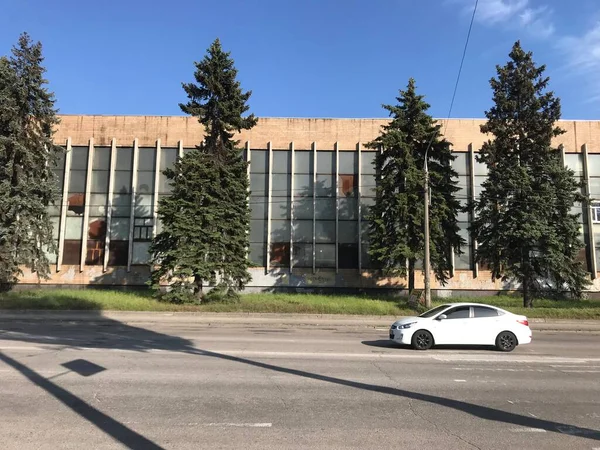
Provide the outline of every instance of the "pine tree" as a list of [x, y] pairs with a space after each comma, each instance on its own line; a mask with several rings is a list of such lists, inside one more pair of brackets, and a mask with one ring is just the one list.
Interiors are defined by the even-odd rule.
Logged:
[[56, 184], [52, 170], [63, 149], [53, 143], [52, 139], [58, 120], [54, 96], [46, 87], [41, 44], [32, 42], [27, 33], [20, 36], [17, 46], [13, 47], [11, 57], [0, 57], [0, 285], [9, 288], [17, 282], [22, 266], [29, 268], [41, 278], [48, 278], [50, 271], [46, 251], [55, 252], [55, 245], [52, 236], [52, 226], [47, 213], [47, 207], [57, 199]]
[[375, 160], [376, 171], [379, 177], [375, 203], [370, 212], [370, 256], [386, 275], [409, 277], [409, 291], [414, 290], [417, 261], [424, 258], [424, 161], [426, 149], [431, 141], [428, 153], [428, 165], [430, 177], [431, 204], [430, 211], [430, 248], [432, 268], [438, 280], [443, 284], [447, 282], [451, 268], [451, 251], [459, 252], [463, 241], [458, 233], [457, 214], [462, 209], [455, 195], [457, 191], [457, 174], [450, 165], [455, 158], [451, 153], [450, 143], [441, 137], [441, 127], [427, 112], [430, 106], [424, 100], [424, 96], [416, 94], [415, 79], [410, 79], [406, 90], [401, 90], [396, 105], [383, 105], [393, 119], [384, 127], [380, 136], [368, 144], [368, 148], [381, 149]]
[[482, 184], [483, 192], [474, 205], [476, 215], [471, 230], [478, 243], [476, 261], [488, 265], [493, 279], [516, 282], [521, 285], [525, 307], [532, 307], [534, 295], [545, 292], [569, 291], [578, 298], [588, 282], [583, 265], [575, 260], [582, 245], [577, 214], [570, 213], [574, 203], [583, 200], [573, 172], [562, 165], [560, 148], [553, 148], [551, 140], [565, 132], [555, 125], [561, 114], [560, 100], [547, 90], [549, 78], [544, 77], [545, 66], [536, 67], [531, 52], [525, 52], [517, 41], [512, 49], [508, 63], [503, 67], [497, 66], [497, 77], [491, 80], [494, 105], [486, 114], [487, 123], [481, 126], [481, 132], [493, 135], [494, 139], [483, 144], [478, 160], [486, 164], [489, 170], [488, 179]]
[[186, 300], [193, 296], [199, 300], [204, 296], [203, 286], [218, 286], [228, 295], [234, 295], [250, 280], [248, 255], [250, 214], [247, 196], [249, 187], [246, 164], [238, 147], [239, 141], [233, 140], [234, 133], [254, 126], [257, 121], [254, 115], [243, 116], [249, 109], [247, 102], [252, 93], [242, 91], [230, 53], [223, 51], [218, 38], [212, 44], [201, 62], [196, 63], [195, 83], [182, 84], [189, 99], [188, 103], [179, 105], [183, 111], [197, 118], [205, 128], [205, 140], [175, 163], [174, 169], [163, 172], [173, 186], [172, 195], [160, 200], [158, 214], [164, 230], [157, 235], [151, 247], [155, 268], [150, 279], [154, 289], [160, 289], [160, 282], [167, 281], [172, 285], [168, 297], [174, 301]]

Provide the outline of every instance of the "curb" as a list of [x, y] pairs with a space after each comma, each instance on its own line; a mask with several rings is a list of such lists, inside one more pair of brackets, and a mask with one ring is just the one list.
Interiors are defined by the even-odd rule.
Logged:
[[[323, 314], [314, 315], [310, 314], [252, 313], [216, 313], [194, 312], [146, 312], [124, 311], [56, 311], [34, 310], [0, 310], [0, 321], [11, 320], [51, 321], [68, 322], [105, 322], [118, 321], [124, 323], [164, 324], [185, 323], [201, 324], [209, 326], [216, 325], [267, 325], [313, 327], [317, 328], [338, 327], [371, 328], [387, 328], [394, 321], [405, 316], [366, 316]], [[533, 331], [593, 332], [600, 332], [600, 320], [539, 319], [533, 318], [528, 320]]]

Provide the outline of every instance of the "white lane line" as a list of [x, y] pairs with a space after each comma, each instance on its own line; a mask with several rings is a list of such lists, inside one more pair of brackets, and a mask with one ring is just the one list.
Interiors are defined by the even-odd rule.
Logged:
[[214, 427], [238, 427], [259, 428], [268, 428], [272, 427], [272, 423], [207, 423], [205, 424], [200, 424], [201, 426]]
[[535, 418], [537, 418], [537, 416], [531, 413], [528, 413], [529, 415]]
[[507, 400], [508, 403], [513, 404], [514, 404], [514, 402], [510, 400]]
[[512, 432], [519, 433], [546, 433], [547, 431], [548, 430], [537, 428], [514, 428], [509, 430]]
[[456, 379], [453, 381], [458, 382], [466, 382], [466, 380], [462, 379]]
[[562, 372], [567, 373], [600, 373], [600, 370], [561, 370]]

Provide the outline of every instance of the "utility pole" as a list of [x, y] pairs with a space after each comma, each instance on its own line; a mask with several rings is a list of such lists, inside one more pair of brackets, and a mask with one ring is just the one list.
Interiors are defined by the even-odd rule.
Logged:
[[425, 305], [427, 308], [431, 308], [431, 298], [430, 275], [430, 253], [429, 218], [429, 180], [428, 165], [427, 161], [428, 157], [428, 148], [426, 149], [424, 161], [424, 237], [425, 241], [424, 246], [424, 277], [425, 299]]

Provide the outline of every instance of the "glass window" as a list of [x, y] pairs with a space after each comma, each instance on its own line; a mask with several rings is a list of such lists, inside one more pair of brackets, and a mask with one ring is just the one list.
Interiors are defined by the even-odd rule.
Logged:
[[[576, 177], [583, 177], [583, 154], [575, 154], [571, 153], [569, 154], [565, 154], [565, 166], [569, 168], [575, 172]], [[591, 176], [592, 174], [591, 170], [590, 172]], [[597, 173], [600, 175], [600, 172]]]
[[468, 270], [472, 268], [471, 259], [471, 247], [468, 229], [468, 223], [464, 222], [459, 222], [459, 236], [464, 239], [466, 243], [461, 249], [463, 253], [460, 255], [455, 254], [454, 261], [454, 265], [455, 269], [462, 270]]
[[109, 172], [104, 170], [92, 170], [91, 190], [90, 191], [94, 193], [108, 193], [108, 187], [109, 182], [108, 178]]
[[79, 216], [83, 215], [84, 211], [85, 201], [85, 194], [79, 193], [69, 194], [67, 201], [67, 216]]
[[94, 147], [93, 157], [93, 161], [92, 170], [109, 170], [110, 166], [111, 147]]
[[339, 174], [358, 174], [358, 151], [340, 151], [339, 154]]
[[293, 266], [300, 268], [307, 268], [312, 267], [313, 263], [313, 257], [312, 244], [306, 244], [294, 243], [293, 248]]
[[150, 242], [134, 242], [132, 252], [132, 264], [138, 265], [142, 265], [147, 264], [150, 260], [150, 256], [151, 256], [149, 252]]
[[129, 242], [126, 240], [111, 240], [109, 244], [109, 257], [108, 266], [127, 266], [129, 247]]
[[[358, 214], [358, 200], [355, 198], [339, 198], [339, 220], [357, 220]], [[362, 209], [365, 210], [365, 203], [363, 199], [362, 204]]]
[[291, 173], [291, 151], [287, 150], [273, 150], [273, 166], [272, 173], [280, 173], [287, 174]]
[[83, 224], [83, 217], [75, 217], [67, 216], [65, 224], [65, 239], [70, 240], [82, 240]]
[[[361, 219], [366, 220], [369, 216], [371, 213], [372, 208], [375, 204], [375, 198], [371, 197], [361, 197]], [[350, 199], [345, 199], [348, 200]]]
[[319, 220], [315, 222], [315, 232], [316, 242], [325, 243], [335, 243], [335, 221], [327, 221]]
[[270, 237], [272, 242], [290, 242], [290, 221], [286, 220], [271, 220], [271, 235]]
[[486, 164], [481, 162], [477, 162], [477, 154], [475, 154], [474, 157], [475, 162], [474, 163], [473, 172], [475, 176], [482, 176], [487, 177], [488, 173], [488, 168]]
[[160, 170], [161, 172], [168, 168], [173, 168], [178, 156], [178, 148], [161, 148], [160, 157]]
[[112, 217], [130, 217], [131, 211], [131, 194], [114, 194], [113, 198]]
[[369, 269], [374, 268], [374, 264], [372, 263], [370, 254], [369, 253], [369, 245], [364, 243], [361, 246], [361, 265], [362, 269]]
[[358, 243], [358, 222], [350, 221], [340, 221], [338, 225], [339, 231], [338, 242], [343, 243]]
[[498, 317], [498, 310], [486, 307], [480, 306], [473, 306], [474, 318], [494, 317]]
[[375, 151], [361, 151], [361, 174], [376, 174], [375, 165], [375, 160], [377, 152]]
[[86, 147], [72, 147], [71, 164], [70, 169], [73, 171], [78, 170], [87, 171], [88, 149], [87, 145]]
[[251, 195], [256, 196], [267, 197], [267, 181], [268, 175], [257, 173], [251, 173], [250, 178], [250, 183]]
[[265, 267], [266, 248], [264, 243], [251, 243], [249, 246], [249, 258], [252, 264], [259, 267]]
[[134, 241], [148, 241], [152, 240], [152, 235], [154, 219], [146, 216], [145, 218], [134, 218], [134, 230], [133, 237]]
[[326, 220], [335, 220], [336, 204], [336, 199], [332, 198], [316, 198], [315, 201], [315, 217], [318, 221], [319, 219]]
[[354, 243], [351, 244], [345, 243], [338, 244], [339, 268], [342, 269], [358, 269], [358, 244]]
[[138, 149], [138, 171], [146, 171], [153, 172], [155, 171], [156, 153], [156, 149], [151, 147], [143, 147]]
[[335, 174], [335, 152], [331, 151], [317, 151], [317, 173], [324, 174]]
[[588, 173], [590, 177], [600, 177], [600, 154], [588, 154]]
[[107, 194], [95, 194], [91, 193], [90, 196], [89, 213], [91, 217], [98, 216], [106, 216]]
[[294, 177], [294, 196], [307, 197], [313, 197], [313, 175], [295, 174]]
[[313, 174], [313, 151], [300, 151], [296, 150], [294, 153], [294, 170], [295, 174]]
[[[595, 223], [600, 223], [600, 202], [593, 202], [591, 204], [592, 222]], [[581, 212], [579, 209], [577, 212]]]
[[282, 197], [274, 197], [272, 201], [272, 219], [290, 219], [291, 198]]
[[293, 223], [293, 238], [294, 242], [313, 242], [313, 224], [312, 220], [298, 220]]
[[116, 165], [115, 170], [127, 171], [131, 171], [133, 166], [133, 148], [119, 147], [116, 150]]
[[85, 192], [86, 178], [86, 172], [79, 170], [71, 170], [70, 173], [69, 185], [68, 192], [71, 193], [81, 192]]
[[66, 265], [80, 265], [80, 259], [82, 242], [81, 239], [75, 240], [67, 240], [67, 238], [64, 242], [64, 249], [62, 257], [62, 263]]
[[356, 175], [350, 174], [340, 175], [338, 182], [339, 190], [338, 195], [341, 197], [355, 197], [357, 194], [358, 183], [358, 179]]
[[299, 219], [306, 220], [312, 220], [314, 215], [313, 201], [313, 197], [298, 197], [294, 199], [293, 216], [295, 220]]
[[452, 155], [456, 157], [452, 163], [453, 169], [459, 174], [457, 175], [462, 175], [466, 176], [470, 174], [469, 167], [469, 153], [463, 152], [453, 152]]
[[321, 197], [325, 197], [334, 196], [334, 175], [319, 175], [319, 173], [316, 177], [316, 196]]
[[127, 218], [116, 218], [112, 217], [110, 225], [110, 236], [111, 240], [127, 240], [129, 236], [129, 228], [130, 220]]
[[287, 174], [272, 174], [272, 196], [277, 197], [289, 197], [291, 194], [291, 175]]
[[154, 191], [154, 180], [155, 176], [154, 172], [140, 171], [137, 175], [137, 184], [136, 189], [138, 193], [147, 194], [152, 194]]
[[251, 174], [264, 174], [268, 173], [268, 150], [257, 150], [251, 149], [250, 156], [251, 154], [250, 170]]
[[468, 306], [460, 306], [462, 307], [457, 307], [453, 309], [452, 309], [446, 313], [447, 319], [460, 319], [469, 318], [470, 314], [470, 307]]
[[270, 266], [277, 266], [288, 267], [290, 263], [290, 246], [289, 242], [276, 242], [271, 244], [270, 261]]
[[105, 243], [104, 239], [87, 239], [85, 266], [86, 265], [102, 265], [104, 260]]
[[315, 266], [318, 268], [335, 268], [336, 260], [336, 250], [335, 245], [331, 244], [316, 244], [315, 251]]
[[600, 178], [593, 177], [589, 177], [589, 192], [591, 197], [595, 198], [599, 198], [600, 196]]
[[135, 217], [149, 217], [153, 215], [154, 208], [153, 201], [153, 195], [137, 195], [135, 198], [135, 209], [134, 213]]
[[267, 216], [267, 211], [268, 197], [251, 197], [249, 201], [251, 212], [251, 219], [265, 219]]
[[126, 194], [131, 192], [131, 186], [132, 172], [122, 171], [114, 171], [114, 177], [113, 192], [116, 193]]
[[362, 175], [360, 180], [361, 188], [361, 197], [376, 197], [376, 181], [375, 176], [371, 175]]
[[250, 236], [250, 242], [265, 242], [266, 238], [266, 220], [250, 220], [251, 227]]
[[167, 194], [171, 193], [173, 189], [171, 184], [171, 180], [168, 179], [165, 175], [161, 173], [159, 176], [159, 188], [158, 186], [159, 193], [163, 194]]

